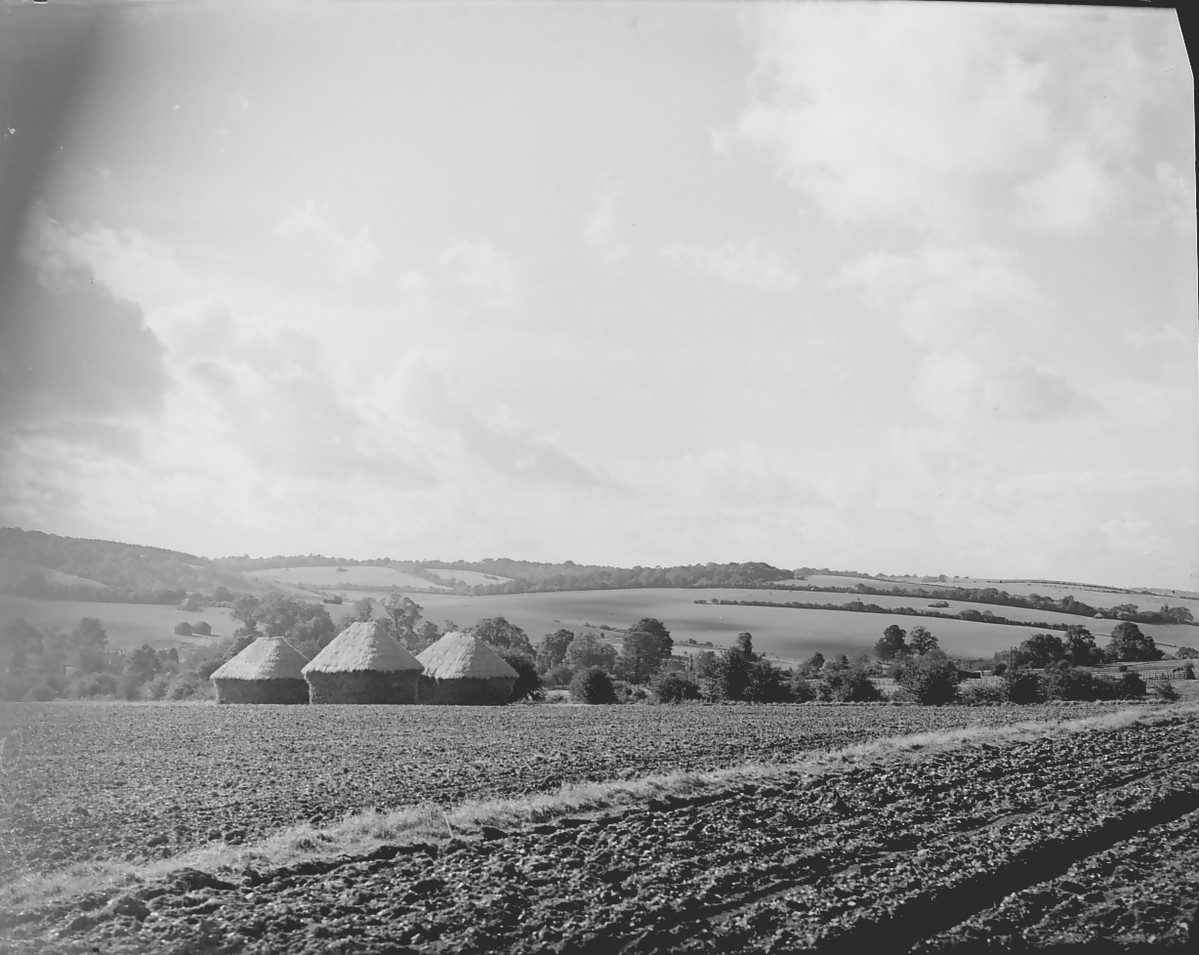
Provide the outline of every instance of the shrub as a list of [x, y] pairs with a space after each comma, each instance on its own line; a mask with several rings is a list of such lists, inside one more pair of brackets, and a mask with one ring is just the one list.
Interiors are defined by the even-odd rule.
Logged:
[[856, 665], [852, 667], [839, 666], [832, 668], [826, 666], [823, 670], [818, 686], [818, 693], [820, 700], [828, 702], [876, 702], [883, 699], [882, 693], [871, 680], [863, 667]]
[[1156, 698], [1164, 702], [1176, 702], [1181, 696], [1169, 680], [1155, 685], [1154, 692]]
[[961, 702], [968, 705], [981, 705], [1002, 703], [1007, 701], [1007, 694], [1003, 683], [979, 681], [960, 689], [959, 696]]
[[58, 695], [52, 687], [45, 683], [40, 683], [29, 689], [26, 694], [26, 700], [32, 702], [44, 702], [56, 699]]
[[524, 700], [539, 701], [544, 698], [541, 676], [538, 672], [533, 658], [523, 653], [509, 650], [498, 653], [517, 673], [517, 679], [508, 702], [516, 702]]
[[1044, 684], [1047, 698], [1074, 701], [1092, 701], [1115, 698], [1116, 688], [1115, 681], [1097, 676], [1090, 672], [1072, 667], [1064, 667], [1047, 674]]
[[1039, 675], [1025, 669], [1009, 669], [1003, 675], [1005, 696], [1010, 702], [1020, 704], [1028, 704], [1042, 702], [1046, 697], [1045, 687]]
[[598, 667], [587, 667], [576, 674], [570, 685], [570, 696], [573, 701], [591, 704], [611, 704], [616, 702], [616, 694], [612, 679], [605, 670]]
[[661, 703], [671, 704], [698, 699], [701, 694], [699, 685], [691, 679], [677, 672], [665, 672], [658, 675], [651, 684], [651, 689]]
[[554, 667], [547, 671], [543, 676], [543, 685], [550, 687], [565, 687], [569, 685], [575, 674], [575, 669], [567, 665], [564, 664]]
[[118, 680], [116, 674], [105, 672], [87, 675], [75, 681], [70, 688], [70, 695], [74, 698], [87, 698], [101, 696], [115, 696], [118, 688]]
[[924, 705], [940, 705], [954, 702], [957, 698], [959, 678], [956, 666], [942, 653], [936, 650], [930, 650], [919, 658], [902, 664], [896, 678], [905, 697]]
[[1144, 697], [1147, 692], [1146, 684], [1139, 674], [1132, 672], [1125, 672], [1117, 682], [1118, 699], [1139, 699]]
[[814, 701], [817, 697], [817, 691], [812, 682], [802, 677], [797, 673], [792, 679], [789, 686], [791, 701], [799, 703]]

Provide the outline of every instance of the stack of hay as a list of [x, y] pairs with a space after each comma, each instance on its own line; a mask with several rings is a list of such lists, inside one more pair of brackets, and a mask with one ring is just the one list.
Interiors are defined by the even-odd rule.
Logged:
[[473, 635], [455, 631], [446, 634], [416, 657], [425, 669], [419, 680], [418, 703], [454, 705], [502, 705], [508, 702], [517, 680], [517, 673], [491, 647]]
[[404, 648], [376, 621], [355, 622], [339, 634], [304, 667], [302, 672], [309, 685], [311, 703], [413, 704], [416, 700], [417, 682], [422, 670], [422, 664]]
[[309, 660], [281, 637], [264, 636], [257, 639], [214, 672], [211, 677], [217, 691], [217, 703], [304, 704], [308, 702], [308, 687], [302, 675], [302, 669]]

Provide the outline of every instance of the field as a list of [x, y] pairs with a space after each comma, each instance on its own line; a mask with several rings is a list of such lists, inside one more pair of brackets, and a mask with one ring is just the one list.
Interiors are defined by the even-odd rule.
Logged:
[[336, 566], [319, 565], [272, 568], [244, 572], [246, 577], [254, 578], [302, 587], [324, 590], [361, 590], [397, 588], [437, 590], [445, 587], [390, 567], [371, 565], [348, 565], [339, 571]]
[[[157, 648], [197, 646], [230, 634], [239, 625], [232, 621], [229, 609], [207, 607], [197, 612], [179, 611], [175, 606], [84, 601], [52, 601], [0, 594], [0, 629], [20, 617], [38, 628], [58, 628], [68, 632], [74, 629], [83, 617], [98, 617], [104, 627], [111, 647], [122, 649], [135, 648], [144, 644]], [[197, 623], [202, 620], [207, 621], [214, 631], [211, 637], [183, 637], [173, 633], [175, 625], [181, 622]]]
[[[731, 645], [739, 631], [752, 632], [756, 649], [787, 665], [794, 665], [816, 652], [853, 654], [871, 651], [885, 628], [894, 622], [906, 630], [920, 623], [932, 631], [949, 654], [965, 657], [986, 657], [1019, 644], [1037, 628], [956, 620], [840, 611], [696, 604], [695, 600], [746, 600], [845, 603], [858, 598], [847, 594], [731, 589], [635, 589], [629, 590], [564, 592], [473, 597], [449, 594], [409, 592], [423, 609], [423, 617], [441, 626], [447, 620], [466, 628], [487, 617], [502, 616], [524, 629], [535, 645], [548, 633], [561, 628], [580, 629], [586, 624], [625, 628], [645, 616], [664, 620], [678, 646], [688, 639], [720, 647]], [[193, 614], [169, 606], [72, 601], [45, 601], [0, 594], [0, 627], [21, 616], [36, 626], [54, 626], [70, 631], [84, 615], [100, 618], [114, 647], [194, 645], [203, 638], [178, 637], [172, 632], [176, 622], [208, 620], [216, 635], [228, 635], [236, 626], [225, 608], [208, 608]], [[956, 612], [970, 607], [1013, 618], [1088, 626], [1103, 646], [1115, 622], [1048, 612], [952, 601], [942, 612]], [[1169, 651], [1176, 645], [1199, 646], [1199, 627], [1140, 625]], [[908, 597], [871, 596], [863, 600], [880, 605], [923, 607], [921, 601]], [[348, 602], [363, 596], [385, 597], [386, 591], [353, 590], [344, 592]], [[335, 624], [350, 608], [345, 604], [326, 607]]]
[[[1060, 584], [1041, 581], [1007, 581], [983, 578], [956, 578], [943, 583], [922, 581], [915, 579], [882, 579], [816, 574], [801, 580], [785, 580], [774, 582], [777, 587], [802, 588], [806, 586], [831, 587], [852, 587], [861, 584], [883, 590], [894, 589], [925, 589], [932, 591], [957, 587], [976, 589], [993, 589], [1015, 595], [1027, 596], [1034, 593], [1058, 600], [1067, 595], [1094, 607], [1103, 608], [1129, 603], [1137, 605], [1141, 610], [1155, 610], [1165, 602], [1172, 606], [1186, 606], [1199, 620], [1199, 597], [1184, 591], [1177, 591], [1162, 595], [1089, 588], [1082, 585]], [[1000, 608], [992, 608], [999, 614]]]
[[482, 573], [477, 571], [443, 568], [425, 567], [427, 571], [440, 578], [449, 582], [459, 581], [469, 586], [491, 586], [509, 582], [512, 578]]
[[667, 952], [1080, 950], [1193, 951], [1199, 893], [1199, 706], [1110, 705], [1014, 707], [776, 706], [422, 708], [30, 704], [0, 706], [6, 823], [0, 893], [0, 953], [192, 951], [299, 952]]
[[[739, 631], [752, 632], [755, 648], [788, 663], [797, 663], [816, 651], [849, 654], [872, 650], [886, 626], [894, 622], [906, 630], [922, 623], [938, 637], [942, 648], [952, 655], [967, 657], [986, 656], [1016, 646], [1037, 628], [953, 620], [855, 612], [695, 604], [697, 599], [829, 602], [847, 602], [855, 596], [821, 593], [793, 595], [790, 591], [719, 589], [639, 589], [629, 590], [569, 592], [471, 597], [451, 595], [414, 595], [426, 618], [440, 624], [445, 618], [467, 627], [486, 617], [502, 616], [526, 631], [534, 643], [559, 627], [580, 628], [586, 623], [624, 628], [646, 616], [663, 620], [677, 645], [688, 638], [721, 646], [731, 645]], [[951, 611], [969, 606], [1015, 617], [1023, 613], [1035, 619], [1087, 625], [1096, 635], [1098, 644], [1103, 645], [1115, 621], [1099, 621], [1070, 615], [959, 603]], [[1199, 645], [1199, 628], [1143, 625], [1141, 630], [1166, 642]], [[864, 601], [901, 606], [921, 603], [911, 598], [870, 597]]]

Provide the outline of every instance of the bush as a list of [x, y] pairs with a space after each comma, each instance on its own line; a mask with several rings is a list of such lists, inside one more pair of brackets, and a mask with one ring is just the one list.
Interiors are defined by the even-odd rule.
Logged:
[[661, 703], [672, 704], [700, 698], [701, 692], [699, 685], [691, 679], [679, 673], [673, 672], [659, 673], [651, 684], [651, 689]]
[[87, 675], [75, 681], [70, 688], [70, 696], [77, 699], [104, 696], [116, 696], [118, 687], [118, 680], [116, 674], [105, 672]]
[[956, 666], [941, 652], [932, 650], [917, 659], [902, 664], [896, 678], [902, 689], [904, 697], [925, 705], [938, 705], [952, 703], [957, 699], [959, 678]]
[[1170, 681], [1165, 681], [1154, 686], [1154, 693], [1157, 699], [1164, 702], [1176, 702], [1181, 697]]
[[567, 665], [563, 664], [549, 669], [542, 677], [543, 685], [547, 687], [565, 687], [569, 685], [575, 674], [575, 669]]
[[1043, 702], [1046, 698], [1046, 692], [1044, 684], [1039, 675], [1030, 671], [1021, 669], [1009, 669], [1003, 675], [1005, 696], [1010, 702], [1018, 704], [1029, 704]]
[[27, 701], [34, 702], [44, 702], [53, 700], [57, 698], [58, 694], [52, 687], [45, 683], [41, 683], [34, 686], [28, 690], [25, 697]]
[[883, 699], [882, 693], [872, 681], [863, 667], [856, 665], [852, 667], [824, 667], [818, 686], [819, 699], [828, 702], [877, 702]]
[[517, 680], [510, 696], [508, 702], [516, 702], [525, 700], [536, 701], [542, 700], [544, 696], [541, 677], [537, 670], [534, 659], [520, 652], [508, 650], [499, 652], [500, 656], [517, 672]]
[[1065, 667], [1047, 674], [1044, 685], [1048, 698], [1073, 701], [1094, 701], [1116, 698], [1116, 686], [1113, 680], [1098, 676], [1088, 671], [1069, 667]]
[[802, 703], [812, 701], [817, 698], [817, 690], [811, 681], [803, 678], [797, 674], [792, 679], [789, 686], [790, 695], [792, 702]]
[[982, 705], [1002, 703], [1008, 701], [1004, 684], [995, 682], [976, 682], [959, 690], [959, 699], [963, 704], [972, 705]]
[[570, 685], [570, 696], [573, 701], [591, 704], [611, 704], [617, 701], [615, 690], [612, 679], [606, 671], [598, 667], [587, 667], [576, 674]]

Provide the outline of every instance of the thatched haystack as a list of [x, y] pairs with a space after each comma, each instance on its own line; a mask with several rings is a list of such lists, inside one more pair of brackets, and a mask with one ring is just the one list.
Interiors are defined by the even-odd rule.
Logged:
[[309, 685], [311, 703], [410, 704], [416, 702], [417, 682], [423, 668], [420, 662], [394, 639], [377, 621], [354, 622], [339, 634], [304, 667], [302, 672]]
[[211, 678], [216, 688], [217, 703], [307, 704], [309, 699], [307, 685], [302, 674], [302, 669], [308, 661], [306, 657], [280, 637], [263, 636], [257, 639], [212, 674]]
[[425, 669], [419, 680], [417, 702], [448, 705], [503, 705], [508, 701], [517, 680], [517, 673], [491, 647], [473, 635], [456, 631], [448, 633], [416, 657]]

